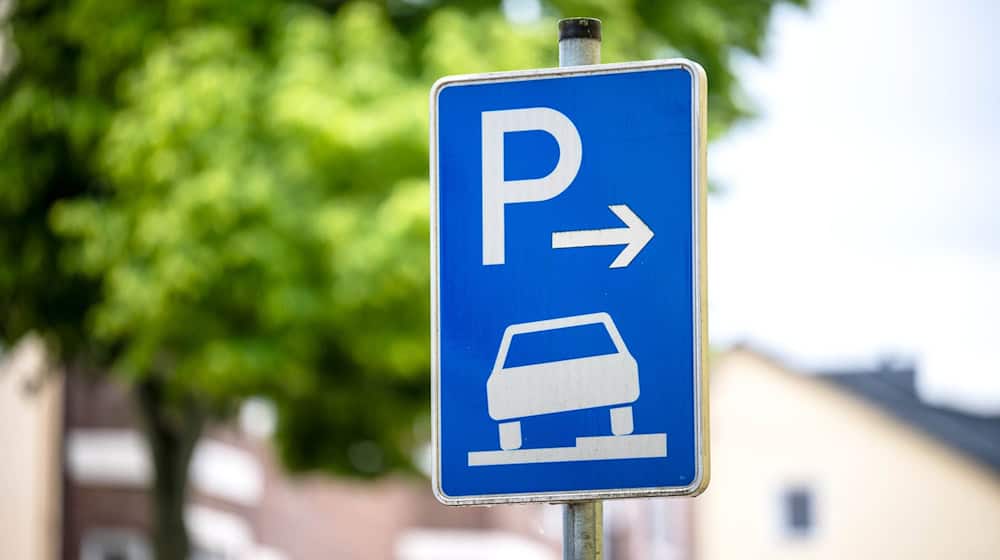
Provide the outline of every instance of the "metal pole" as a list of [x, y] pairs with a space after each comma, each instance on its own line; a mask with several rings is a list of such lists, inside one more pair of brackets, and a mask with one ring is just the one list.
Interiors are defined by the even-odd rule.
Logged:
[[559, 67], [596, 64], [600, 64], [601, 52], [601, 20], [594, 18], [569, 18], [558, 21], [559, 33]]
[[[603, 510], [601, 500], [568, 503], [564, 506], [563, 525], [563, 560], [601, 560], [603, 556]], [[568, 18], [559, 21], [559, 67], [596, 64], [600, 64], [601, 46], [601, 20], [594, 18]]]
[[603, 508], [600, 500], [567, 503], [564, 507], [563, 518], [563, 560], [601, 560], [603, 556]]

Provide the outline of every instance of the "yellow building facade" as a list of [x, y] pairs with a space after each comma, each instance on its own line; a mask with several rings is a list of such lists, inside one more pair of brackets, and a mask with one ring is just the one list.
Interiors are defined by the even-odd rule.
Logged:
[[[974, 418], [920, 404], [913, 393], [908, 397], [898, 372], [866, 377], [800, 375], [750, 350], [736, 349], [718, 356], [712, 367], [712, 480], [708, 491], [694, 502], [694, 557], [701, 559], [862, 559], [951, 560], [1000, 559], [1000, 463], [992, 463], [1000, 453], [1000, 418]], [[929, 431], [920, 424], [930, 418]], [[948, 441], [948, 433], [961, 441]]]
[[53, 560], [59, 556], [61, 455], [60, 448], [62, 412], [62, 378], [48, 369], [42, 344], [39, 338], [28, 337], [0, 357], [0, 557], [33, 560]]

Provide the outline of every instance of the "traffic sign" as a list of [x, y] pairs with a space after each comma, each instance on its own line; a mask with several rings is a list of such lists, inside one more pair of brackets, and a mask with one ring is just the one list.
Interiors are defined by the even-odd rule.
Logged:
[[431, 91], [432, 361], [434, 488], [439, 501], [454, 505], [698, 494], [708, 483], [705, 293], [704, 253], [706, 81], [702, 68], [688, 60], [674, 60], [451, 77], [440, 80]]

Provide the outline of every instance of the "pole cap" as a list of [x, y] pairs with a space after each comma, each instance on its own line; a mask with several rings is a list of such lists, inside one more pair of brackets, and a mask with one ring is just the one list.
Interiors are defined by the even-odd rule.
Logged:
[[602, 21], [596, 18], [575, 17], [562, 19], [558, 21], [559, 36], [559, 41], [566, 39], [593, 39], [599, 41], [602, 39], [601, 27]]

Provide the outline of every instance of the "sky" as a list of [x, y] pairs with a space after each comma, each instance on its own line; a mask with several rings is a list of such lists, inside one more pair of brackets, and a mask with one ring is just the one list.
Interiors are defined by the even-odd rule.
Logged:
[[870, 366], [890, 360], [916, 364], [920, 393], [930, 402], [981, 414], [1000, 413], [1000, 165], [1000, 75], [995, 71], [1000, 38], [994, 27], [1000, 19], [1000, 4], [989, 0], [959, 0], [945, 3], [926, 0], [816, 0], [810, 11], [784, 7], [775, 13], [765, 60], [741, 59], [737, 70], [761, 117], [736, 129], [710, 148], [709, 173], [724, 189], [709, 204], [709, 317], [712, 342], [716, 347], [743, 341], [807, 370]]

